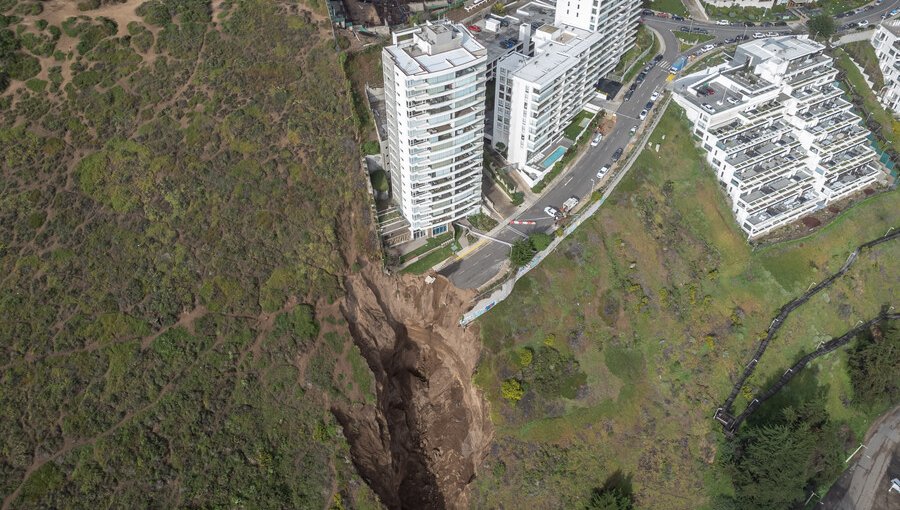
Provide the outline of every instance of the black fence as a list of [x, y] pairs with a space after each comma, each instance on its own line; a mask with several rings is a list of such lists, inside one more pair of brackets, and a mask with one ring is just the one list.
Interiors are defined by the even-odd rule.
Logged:
[[[779, 382], [764, 394], [754, 399], [742, 413], [736, 417], [732, 415], [732, 406], [741, 389], [755, 370], [758, 363], [775, 335], [791, 312], [808, 301], [813, 296], [830, 285], [838, 278], [845, 274], [858, 257], [861, 251], [900, 237], [900, 230], [893, 229], [883, 236], [860, 245], [851, 254], [839, 270], [797, 298], [782, 306], [767, 330], [766, 336], [760, 343], [753, 356], [734, 385], [730, 394], [716, 412], [715, 419], [721, 423], [727, 435], [733, 434], [742, 421], [758, 407], [760, 403], [774, 394], [811, 360], [833, 350], [842, 345], [864, 328], [893, 316], [885, 310], [878, 316], [850, 331], [844, 335], [828, 342], [799, 361], [783, 375]], [[831, 346], [829, 350], [821, 352], [826, 346]], [[843, 343], [837, 342], [847, 336]]]

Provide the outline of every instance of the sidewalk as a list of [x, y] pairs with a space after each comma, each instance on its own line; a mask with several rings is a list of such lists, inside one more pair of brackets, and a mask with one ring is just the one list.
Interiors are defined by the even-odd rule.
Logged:
[[693, 19], [697, 20], [710, 21], [710, 20], [703, 7], [699, 0], [682, 0], [682, 2], [685, 6]]

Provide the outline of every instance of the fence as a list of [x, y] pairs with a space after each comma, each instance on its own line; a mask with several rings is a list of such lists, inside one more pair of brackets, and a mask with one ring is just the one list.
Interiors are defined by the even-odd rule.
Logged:
[[547, 248], [536, 254], [530, 262], [520, 268], [496, 290], [488, 296], [476, 302], [472, 309], [460, 319], [460, 325], [467, 325], [504, 300], [510, 295], [516, 281], [524, 276], [548, 256], [572, 233], [585, 221], [595, 214], [621, 180], [628, 172], [662, 117], [672, 96], [668, 96], [657, 111], [652, 123], [645, 131], [639, 144], [635, 145], [626, 163], [608, 187], [600, 199], [590, 204], [577, 215], [570, 224], [565, 227], [562, 235], [555, 238]]

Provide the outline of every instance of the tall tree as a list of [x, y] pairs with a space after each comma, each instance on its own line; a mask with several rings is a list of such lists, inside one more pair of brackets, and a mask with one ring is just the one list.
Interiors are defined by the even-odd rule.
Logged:
[[809, 462], [814, 449], [814, 436], [810, 434], [806, 427], [794, 428], [784, 425], [759, 427], [749, 430], [743, 445], [743, 451], [734, 467], [735, 471], [733, 477], [736, 492], [735, 499], [739, 508], [749, 510], [783, 508], [789, 508], [804, 496], [804, 488], [809, 478]]
[[825, 14], [821, 14], [811, 18], [806, 22], [811, 36], [816, 39], [829, 40], [836, 30], [836, 25], [834, 20], [832, 17]]

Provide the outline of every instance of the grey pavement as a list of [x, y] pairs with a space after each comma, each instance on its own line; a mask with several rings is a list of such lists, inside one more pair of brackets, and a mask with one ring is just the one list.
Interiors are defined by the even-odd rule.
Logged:
[[818, 506], [823, 509], [842, 510], [893, 510], [900, 509], [900, 493], [889, 492], [891, 479], [900, 477], [900, 405], [880, 418], [870, 430], [865, 444], [850, 458], [851, 465], [831, 488]]
[[[684, 22], [654, 17], [644, 17], [644, 23], [662, 36], [664, 45], [663, 60], [651, 69], [643, 83], [638, 87], [630, 101], [622, 102], [616, 112], [618, 120], [613, 129], [597, 147], [588, 147], [567, 171], [555, 179], [542, 195], [526, 202], [511, 219], [536, 221], [536, 225], [517, 225], [518, 231], [527, 234], [550, 231], [553, 227], [553, 220], [544, 213], [544, 208], [549, 205], [559, 208], [566, 199], [573, 196], [583, 199], [590, 194], [593, 188], [600, 185], [595, 176], [600, 167], [611, 164], [612, 153], [619, 148], [625, 148], [631, 141], [630, 128], [638, 123], [640, 130], [647, 121], [637, 121], [638, 115], [654, 90], [662, 91], [666, 84], [669, 65], [680, 56], [690, 53], [693, 49], [679, 54], [679, 44], [673, 32], [689, 23], [696, 27], [703, 27], [716, 36], [715, 43], [742, 34], [750, 36], [757, 31], [789, 33], [799, 30], [801, 25], [773, 27], [743, 27], [721, 26], [700, 21]], [[509, 253], [508, 245], [496, 242], [482, 241], [465, 252], [461, 258], [444, 265], [439, 272], [461, 288], [479, 288], [497, 275]], [[866, 12], [842, 18], [842, 24], [863, 19], [879, 20], [881, 14], [900, 5], [900, 0], [889, 0]], [[519, 233], [512, 230], [508, 224], [501, 224], [489, 234], [506, 243], [511, 243], [522, 237]]]

